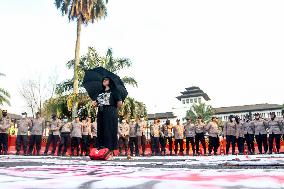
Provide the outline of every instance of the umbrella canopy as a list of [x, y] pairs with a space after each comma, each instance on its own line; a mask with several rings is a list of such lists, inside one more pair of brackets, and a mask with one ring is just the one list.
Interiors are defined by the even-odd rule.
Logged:
[[83, 85], [87, 92], [89, 96], [92, 100], [96, 100], [99, 94], [103, 89], [102, 82], [105, 77], [108, 77], [111, 81], [112, 87], [117, 90], [122, 99], [123, 102], [128, 94], [128, 93], [124, 85], [124, 84], [120, 78], [120, 77], [113, 73], [102, 67], [98, 67], [93, 69], [85, 71], [85, 75], [83, 81]]

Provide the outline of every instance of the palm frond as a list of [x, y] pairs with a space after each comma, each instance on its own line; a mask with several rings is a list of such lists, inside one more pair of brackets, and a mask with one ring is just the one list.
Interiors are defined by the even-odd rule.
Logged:
[[123, 84], [127, 84], [130, 85], [134, 87], [138, 87], [138, 84], [136, 80], [132, 77], [125, 76], [120, 79], [125, 83]]

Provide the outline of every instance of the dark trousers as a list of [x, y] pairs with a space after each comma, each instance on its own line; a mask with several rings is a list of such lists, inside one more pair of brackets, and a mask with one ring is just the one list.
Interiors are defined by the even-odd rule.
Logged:
[[129, 142], [128, 137], [119, 137], [119, 143], [118, 141], [119, 145], [119, 152], [122, 153], [122, 150], [124, 146], [125, 154], [129, 153], [128, 152], [128, 140]]
[[229, 150], [231, 143], [232, 145], [232, 154], [235, 154], [235, 150], [236, 136], [231, 135], [227, 135], [226, 138], [226, 154], [229, 154]]
[[146, 144], [146, 136], [144, 135], [136, 137], [138, 138], [138, 145], [139, 149], [141, 145], [143, 156], [145, 154]]
[[244, 144], [245, 138], [243, 137], [238, 137], [237, 141], [238, 149], [239, 153], [245, 154], [244, 153]]
[[138, 139], [137, 137], [130, 137], [129, 139], [130, 153], [132, 156], [134, 153], [134, 147], [135, 149], [135, 154], [138, 155], [139, 155]]
[[65, 155], [67, 151], [69, 142], [70, 140], [70, 133], [66, 132], [62, 132], [64, 133], [61, 133], [61, 138], [58, 150], [58, 155], [61, 155], [62, 151], [62, 147], [63, 149], [63, 154]]
[[8, 134], [6, 133], [0, 133], [0, 153], [1, 155], [1, 151], [2, 149], [4, 153], [8, 151]]
[[215, 137], [209, 136], [209, 154], [211, 154], [213, 149], [214, 153], [215, 154], [216, 154], [218, 150], [219, 146], [219, 137]]
[[196, 147], [196, 153], [200, 153], [199, 148], [199, 143], [201, 142], [204, 152], [205, 155], [206, 153], [206, 145], [205, 140], [204, 133], [196, 133], [195, 139]]
[[255, 152], [254, 141], [254, 134], [245, 134], [245, 139], [248, 149], [248, 151], [250, 154]]
[[271, 133], [273, 134], [269, 134], [269, 153], [272, 153], [273, 149], [273, 144], [275, 138], [277, 152], [279, 153], [280, 149], [280, 142], [281, 134], [277, 134]]
[[82, 147], [81, 152], [83, 155], [83, 151], [84, 153], [85, 151], [87, 156], [89, 153], [90, 140], [90, 136], [88, 135], [82, 135]]
[[183, 148], [183, 139], [175, 139], [175, 154], [177, 154], [178, 150], [178, 144], [180, 148], [180, 151], [178, 152], [183, 153], [184, 149]]
[[54, 154], [56, 150], [57, 144], [60, 138], [59, 135], [57, 135], [49, 134], [46, 146], [45, 151], [44, 153], [48, 153], [51, 142], [52, 144], [52, 148], [53, 146], [52, 153], [53, 154]]
[[169, 146], [169, 150], [171, 154], [172, 152], [173, 142], [172, 137], [167, 137], [166, 140], [167, 140], [166, 143], [168, 142]]
[[97, 137], [95, 136], [93, 136], [92, 140], [91, 138], [93, 148], [97, 148]]
[[28, 136], [26, 135], [17, 135], [16, 144], [16, 149], [17, 153], [19, 153], [21, 149], [21, 146], [23, 146], [24, 154], [28, 153], [27, 152]]
[[159, 142], [161, 146], [161, 152], [166, 152], [166, 138], [162, 137], [161, 137], [159, 138]]
[[41, 149], [41, 147], [42, 135], [32, 135], [30, 136], [29, 145], [29, 153], [32, 154], [34, 149], [34, 146], [36, 146], [36, 150], [37, 154], [39, 154]]
[[188, 155], [189, 151], [189, 144], [191, 144], [192, 150], [194, 155], [195, 153], [195, 144], [194, 137], [186, 137], [186, 151]]
[[155, 155], [159, 155], [160, 151], [159, 146], [159, 137], [152, 137], [152, 143], [151, 141], [152, 145], [152, 152], [153, 156], [155, 152]]
[[257, 142], [259, 153], [263, 154], [261, 153], [263, 153], [262, 150], [262, 144], [264, 148], [264, 152], [267, 153], [268, 149], [267, 138], [267, 134], [258, 134], [260, 135], [255, 135], [255, 137]]
[[79, 137], [72, 137], [71, 140], [71, 151], [72, 155], [74, 155], [74, 151], [76, 148], [77, 154], [78, 155], [79, 155], [80, 149], [80, 144], [81, 138]]

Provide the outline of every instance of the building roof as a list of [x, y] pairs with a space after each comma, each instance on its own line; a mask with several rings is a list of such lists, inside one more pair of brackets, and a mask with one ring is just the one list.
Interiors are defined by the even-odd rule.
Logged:
[[255, 104], [251, 105], [235, 106], [226, 107], [214, 108], [214, 110], [216, 115], [221, 114], [235, 113], [248, 112], [253, 112], [260, 111], [271, 110], [282, 109], [282, 105], [274, 104], [262, 103], [264, 104]]
[[197, 97], [201, 96], [207, 101], [211, 100], [207, 94], [202, 90], [198, 87], [194, 86], [186, 88], [185, 89], [187, 90], [180, 93], [183, 94], [177, 97], [175, 97], [179, 100], [181, 100], [183, 98]]
[[165, 112], [163, 113], [158, 113], [152, 114], [148, 114], [148, 120], [152, 120], [156, 118], [159, 119], [169, 119], [178, 117], [174, 115], [173, 112]]

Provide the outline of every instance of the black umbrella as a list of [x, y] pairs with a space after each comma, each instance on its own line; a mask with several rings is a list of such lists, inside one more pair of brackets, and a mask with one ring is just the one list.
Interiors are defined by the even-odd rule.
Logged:
[[107, 77], [110, 79], [113, 86], [112, 87], [118, 92], [122, 99], [123, 102], [128, 94], [128, 93], [124, 85], [124, 84], [120, 78], [120, 77], [113, 73], [109, 71], [102, 67], [98, 67], [93, 69], [85, 71], [85, 75], [82, 83], [84, 87], [88, 93], [89, 97], [93, 100], [96, 100], [98, 95], [103, 89], [102, 82], [105, 77]]

